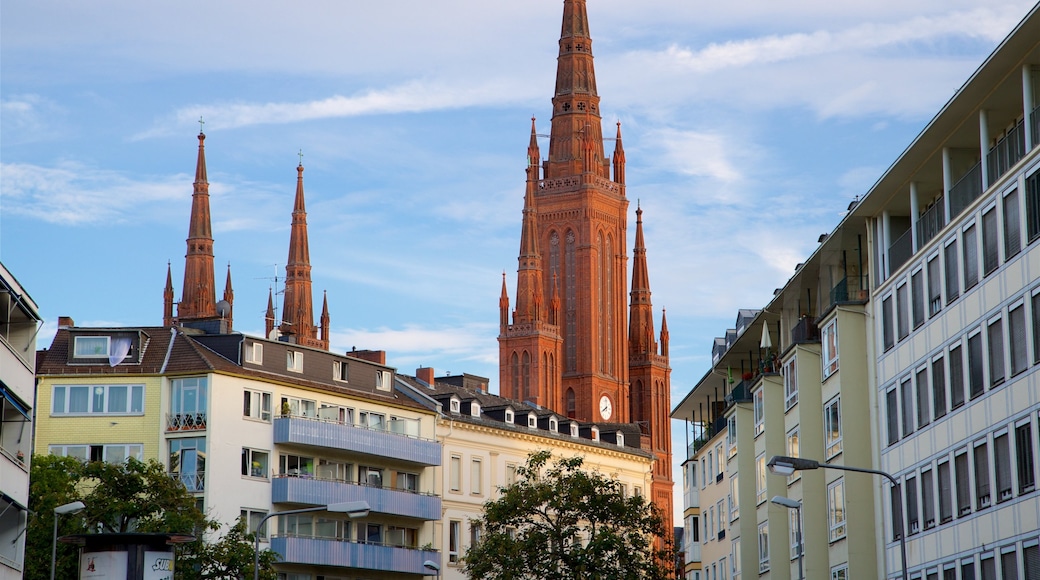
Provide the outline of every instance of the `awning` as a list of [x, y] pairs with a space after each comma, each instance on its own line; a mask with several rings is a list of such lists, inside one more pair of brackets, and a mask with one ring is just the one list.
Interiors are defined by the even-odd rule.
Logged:
[[0, 501], [6, 502], [10, 506], [12, 506], [21, 511], [29, 511], [27, 507], [16, 500], [7, 494], [0, 492]]
[[29, 407], [20, 401], [19, 398], [4, 385], [0, 383], [0, 392], [5, 400], [23, 415], [26, 420], [31, 420], [30, 415]]

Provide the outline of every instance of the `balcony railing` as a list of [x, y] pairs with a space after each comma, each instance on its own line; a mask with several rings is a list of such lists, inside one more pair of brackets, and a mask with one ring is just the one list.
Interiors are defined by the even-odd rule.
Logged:
[[1003, 137], [990, 150], [987, 157], [989, 183], [993, 184], [1025, 155], [1025, 122], [1020, 122]]
[[830, 291], [830, 305], [834, 305], [842, 303], [864, 301], [868, 298], [865, 291], [866, 283], [866, 276], [857, 276], [855, 277], [847, 277], [838, 282]]
[[424, 494], [406, 490], [357, 484], [338, 480], [315, 479], [308, 476], [277, 476], [272, 481], [272, 502], [312, 505], [317, 506], [348, 501], [367, 501], [373, 513], [386, 514], [428, 520], [435, 520], [441, 517], [441, 498], [431, 494]]
[[799, 322], [791, 329], [792, 343], [796, 344], [800, 344], [820, 341], [820, 333], [818, 328], [812, 319], [807, 316], [799, 320]]
[[934, 203], [921, 214], [917, 223], [918, 233], [918, 242], [920, 248], [926, 244], [940, 232], [945, 225], [945, 196], [940, 196]]
[[951, 220], [958, 215], [969, 205], [982, 194], [982, 182], [981, 163], [976, 163], [965, 175], [952, 186], [949, 193], [950, 197], [950, 218]]
[[292, 416], [276, 418], [274, 422], [274, 444], [290, 443], [343, 450], [431, 466], [441, 465], [441, 445], [437, 442], [402, 434], [313, 418]]
[[423, 563], [428, 560], [440, 563], [440, 553], [435, 551], [329, 539], [297, 537], [277, 536], [271, 539], [270, 548], [279, 555], [281, 561], [285, 563], [350, 568], [364, 570], [421, 575], [429, 575], [429, 570], [424, 568]]
[[185, 473], [171, 472], [169, 473], [170, 477], [181, 482], [189, 492], [196, 493], [200, 493], [205, 491], [204, 486], [204, 471], [197, 471], [193, 473]]
[[912, 229], [907, 229], [900, 237], [893, 242], [889, 249], [889, 273], [890, 275], [896, 271], [912, 257], [914, 249], [913, 250]]
[[1040, 144], [1040, 105], [1036, 106], [1030, 114], [1032, 131], [1032, 142], [1035, 147]]
[[205, 412], [194, 412], [192, 413], [187, 413], [167, 414], [166, 419], [166, 427], [167, 431], [180, 431], [205, 430], [207, 426], [207, 416]]

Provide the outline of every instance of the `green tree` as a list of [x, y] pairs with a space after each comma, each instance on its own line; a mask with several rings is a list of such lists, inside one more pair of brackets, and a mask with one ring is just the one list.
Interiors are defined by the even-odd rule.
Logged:
[[[526, 465], [517, 468], [517, 482], [501, 489], [500, 498], [485, 503], [483, 516], [476, 522], [483, 530], [481, 539], [465, 553], [464, 566], [469, 577], [493, 580], [539, 580], [544, 578], [661, 580], [674, 577], [669, 538], [656, 508], [641, 496], [626, 497], [620, 482], [594, 471], [584, 470], [582, 457], [552, 459], [549, 450], [530, 454]], [[664, 538], [664, 549], [655, 548], [658, 538]]]
[[[176, 580], [205, 580], [223, 578], [253, 577], [253, 535], [245, 533], [244, 525], [234, 526], [215, 542], [204, 542], [203, 535], [220, 530], [219, 522], [209, 519], [197, 508], [195, 499], [178, 480], [169, 476], [161, 463], [154, 460], [143, 462], [132, 459], [118, 465], [99, 461], [84, 463], [74, 458], [38, 454], [32, 458], [30, 477], [30, 508], [34, 513], [27, 530], [24, 580], [47, 580], [50, 575], [50, 563], [55, 507], [80, 500], [87, 506], [82, 512], [60, 517], [58, 534], [152, 532], [195, 534], [197, 540], [177, 548]], [[77, 577], [77, 550], [67, 546], [59, 546], [55, 578], [73, 578]], [[277, 555], [266, 550], [261, 556], [261, 578], [272, 580], [276, 577], [272, 565]]]

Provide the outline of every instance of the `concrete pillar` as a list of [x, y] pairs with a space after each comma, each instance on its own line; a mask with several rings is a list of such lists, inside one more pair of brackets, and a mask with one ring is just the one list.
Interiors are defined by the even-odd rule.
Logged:
[[1023, 105], [1025, 124], [1025, 138], [1026, 150], [1029, 151], [1036, 145], [1033, 138], [1031, 114], [1035, 106], [1034, 102], [1035, 98], [1033, 90], [1032, 78], [1033, 72], [1030, 64], [1025, 64], [1022, 68], [1023, 100]]
[[989, 187], [988, 162], [987, 164], [989, 144], [988, 115], [986, 109], [980, 109], [979, 113], [980, 145], [980, 152], [981, 158], [980, 167], [981, 171], [982, 191], [985, 192]]
[[951, 164], [950, 155], [950, 148], [944, 147], [942, 151], [942, 166], [943, 180], [944, 202], [944, 212], [945, 216], [944, 223], [950, 223], [952, 219], [950, 200], [950, 194], [952, 186]]
[[920, 248], [920, 243], [917, 225], [920, 219], [918, 193], [916, 182], [911, 182], [909, 195], [910, 197], [910, 207], [912, 246], [913, 252], [916, 253]]
[[883, 211], [881, 228], [882, 252], [883, 250], [885, 268], [883, 273], [884, 279], [887, 279], [891, 273], [890, 260], [891, 234], [891, 217], [890, 213], [887, 209]]

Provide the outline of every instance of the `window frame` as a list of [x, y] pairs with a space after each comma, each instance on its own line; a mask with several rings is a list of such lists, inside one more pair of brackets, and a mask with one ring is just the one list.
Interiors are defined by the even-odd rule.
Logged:
[[[824, 407], [825, 458], [828, 460], [842, 453], [843, 448], [842, 441], [841, 414], [840, 394], [829, 401]], [[832, 406], [835, 410], [832, 418], [831, 411]]]
[[[271, 451], [247, 447], [242, 447], [242, 462], [240, 471], [242, 477], [267, 480], [270, 479], [271, 467]], [[260, 463], [260, 470], [258, 473], [257, 464]], [[262, 461], [257, 461], [259, 457]]]
[[[50, 416], [141, 416], [145, 414], [146, 396], [145, 385], [132, 383], [122, 384], [60, 384], [52, 385]], [[85, 389], [86, 395], [85, 401], [86, 409], [82, 411], [70, 411], [72, 400], [72, 388], [79, 389]], [[116, 411], [110, 410], [113, 402], [112, 389], [126, 389], [126, 411]], [[95, 411], [95, 398], [98, 388], [102, 389], [101, 397], [103, 410]], [[60, 401], [62, 409], [56, 409]]]
[[837, 323], [836, 317], [826, 323], [821, 331], [821, 359], [823, 370], [823, 379], [827, 379], [839, 370], [839, 345]]
[[[845, 538], [847, 534], [847, 511], [845, 497], [844, 477], [840, 477], [827, 485], [828, 527], [829, 532], [828, 536], [830, 544]], [[841, 505], [838, 505], [839, 500]]]
[[270, 423], [272, 419], [273, 413], [273, 393], [248, 388], [243, 390], [243, 418]]

